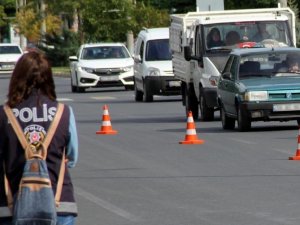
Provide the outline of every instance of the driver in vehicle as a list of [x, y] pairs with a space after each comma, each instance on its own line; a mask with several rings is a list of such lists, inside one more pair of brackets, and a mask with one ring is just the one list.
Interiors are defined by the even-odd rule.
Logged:
[[296, 73], [300, 73], [300, 62], [299, 55], [291, 55], [287, 57], [288, 71], [289, 72]]
[[300, 54], [289, 54], [286, 59], [282, 64], [282, 65], [278, 70], [277, 72], [290, 73], [300, 73]]

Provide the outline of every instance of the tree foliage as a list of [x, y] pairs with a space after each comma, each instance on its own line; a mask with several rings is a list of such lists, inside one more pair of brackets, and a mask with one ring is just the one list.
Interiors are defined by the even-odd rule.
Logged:
[[16, 14], [16, 18], [15, 22], [17, 27], [18, 28], [20, 33], [24, 35], [30, 42], [37, 43], [42, 39], [42, 33], [41, 31], [43, 22], [45, 22], [46, 26], [46, 34], [57, 33], [61, 32], [61, 20], [58, 16], [54, 15], [47, 11], [44, 17], [39, 9], [38, 11], [35, 3], [34, 5], [32, 1], [31, 4], [29, 4], [19, 10]]

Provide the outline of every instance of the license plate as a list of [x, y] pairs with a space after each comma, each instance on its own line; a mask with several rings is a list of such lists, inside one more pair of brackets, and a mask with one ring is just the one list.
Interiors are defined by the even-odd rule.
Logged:
[[117, 76], [102, 76], [104, 77], [100, 77], [100, 81], [118, 81], [119, 79], [119, 77]]
[[1, 66], [0, 67], [1, 69], [6, 70], [13, 70], [14, 69], [14, 65], [3, 65]]
[[274, 104], [273, 107], [273, 111], [277, 112], [284, 111], [300, 111], [300, 103], [295, 103], [291, 104]]
[[172, 87], [180, 87], [181, 86], [181, 82], [179, 81], [169, 81], [169, 86]]

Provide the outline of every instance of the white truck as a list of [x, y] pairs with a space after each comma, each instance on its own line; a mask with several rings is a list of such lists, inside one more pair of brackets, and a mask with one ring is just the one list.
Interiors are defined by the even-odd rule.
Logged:
[[[295, 16], [293, 12], [290, 8], [267, 8], [263, 9], [254, 9], [232, 10], [212, 11], [190, 12], [186, 14], [175, 14], [171, 15], [170, 35], [170, 46], [172, 53], [172, 60], [173, 70], [175, 77], [181, 80], [181, 86], [182, 102], [187, 112], [192, 111], [194, 119], [198, 119], [200, 110], [200, 118], [204, 121], [210, 121], [214, 119], [215, 110], [218, 110], [217, 97], [217, 81], [230, 52], [234, 48], [295, 46], [296, 41], [295, 20]], [[221, 37], [218, 45], [210, 45], [209, 38], [211, 30], [218, 30]], [[235, 33], [236, 39], [229, 34]]]

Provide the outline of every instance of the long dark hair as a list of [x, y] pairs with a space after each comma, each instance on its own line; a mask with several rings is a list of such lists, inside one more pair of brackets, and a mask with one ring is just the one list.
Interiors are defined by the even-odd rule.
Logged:
[[39, 93], [43, 94], [47, 96], [52, 100], [56, 100], [56, 95], [54, 81], [52, 74], [51, 66], [43, 53], [33, 51], [33, 52], [25, 53], [18, 61], [14, 70], [10, 81], [8, 95], [7, 94], [8, 99], [7, 103], [10, 107], [14, 107], [29, 97], [33, 90], [33, 89], [37, 89]]

